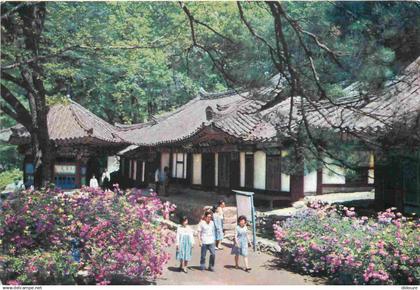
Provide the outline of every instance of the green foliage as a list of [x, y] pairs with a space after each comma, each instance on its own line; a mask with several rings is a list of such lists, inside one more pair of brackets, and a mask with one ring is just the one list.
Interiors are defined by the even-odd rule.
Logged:
[[21, 170], [17, 169], [10, 169], [12, 170], [5, 171], [0, 173], [0, 190], [4, 190], [5, 187], [9, 184], [13, 183], [17, 180], [23, 180], [23, 173]]
[[53, 95], [55, 96], [50, 96], [47, 100], [47, 102], [48, 106], [52, 106], [57, 104], [68, 105], [69, 103], [69, 98], [61, 95]]
[[[7, 170], [15, 168], [19, 168], [22, 164], [22, 157], [17, 150], [17, 146], [11, 145], [0, 141], [0, 171]], [[0, 130], [16, 125], [16, 121], [4, 114], [0, 114]]]
[[10, 170], [14, 168], [20, 168], [22, 165], [22, 159], [23, 159], [22, 155], [18, 153], [17, 146], [13, 145], [11, 145], [0, 142], [0, 165], [2, 168], [2, 170]]
[[[71, 93], [74, 99], [108, 121], [129, 123], [142, 122], [154, 114], [179, 106], [195, 96], [201, 87], [208, 91], [218, 91], [227, 89], [225, 80], [216, 67], [208, 54], [202, 49], [194, 47], [188, 20], [178, 3], [159, 2], [48, 2], [43, 39], [40, 49], [45, 55], [53, 55], [43, 62], [45, 76], [44, 81], [50, 98]], [[359, 80], [366, 86], [380, 86], [384, 80], [394, 75], [396, 70], [416, 57], [419, 40], [419, 7], [416, 3], [402, 2], [341, 2], [337, 3], [321, 2], [284, 2], [284, 8], [289, 15], [297, 20], [303, 29], [315, 34], [334, 51], [339, 53], [344, 69], [339, 68], [328, 59], [324, 51], [319, 50], [309, 36], [303, 39], [314, 53], [313, 57], [322, 81], [331, 97], [340, 98], [342, 87]], [[272, 75], [278, 73], [273, 63], [267, 46], [253, 36], [241, 20], [236, 3], [186, 3], [194, 17], [204, 25], [195, 24], [196, 42], [209, 51], [214, 59], [222, 64], [224, 69], [238, 86], [256, 87], [265, 84]], [[270, 45], [275, 46], [275, 34], [272, 15], [265, 3], [244, 3], [242, 5], [245, 18], [257, 34], [266, 40]], [[303, 81], [307, 92], [317, 94], [317, 88], [309, 78], [310, 72], [299, 41], [290, 25], [285, 21], [284, 32], [295, 63], [302, 71]], [[25, 55], [25, 51], [15, 42], [5, 38], [2, 42], [2, 50], [9, 55]], [[23, 93], [9, 84], [19, 96]]]
[[[195, 40], [212, 55], [193, 45], [190, 26], [187, 17], [177, 2], [48, 2], [45, 28], [40, 47], [41, 55], [51, 55], [43, 61], [45, 87], [51, 104], [70, 93], [75, 100], [110, 122], [135, 123], [147, 120], [154, 114], [179, 106], [197, 95], [201, 87], [208, 91], [221, 91], [228, 88], [225, 78], [221, 75], [211, 58], [219, 62], [236, 86], [253, 87], [264, 85], [273, 75], [278, 73], [266, 45], [254, 37], [240, 19], [237, 4], [232, 2], [204, 3], [185, 3], [193, 15], [201, 24], [195, 23]], [[415, 2], [283, 2], [286, 12], [297, 21], [304, 30], [317, 35], [322, 42], [339, 54], [343, 69], [334, 64], [309, 36], [303, 39], [311, 50], [322, 83], [330, 97], [339, 98], [343, 95], [342, 88], [358, 80], [363, 87], [378, 86], [394, 75], [397, 70], [417, 57], [419, 42], [419, 6]], [[272, 16], [267, 5], [261, 2], [242, 2], [244, 16], [255, 32], [275, 48], [275, 34]], [[302, 82], [309, 95], [318, 95], [318, 90], [311, 77], [311, 72], [296, 34], [290, 25], [285, 21], [284, 31], [295, 65], [301, 70]], [[17, 40], [4, 37], [2, 41], [2, 51], [6, 55], [25, 57], [25, 51]], [[12, 84], [8, 83], [13, 92], [22, 97], [24, 92]], [[8, 71], [18, 77], [18, 71]]]
[[50, 84], [51, 88], [66, 94], [70, 86], [74, 98], [92, 111], [111, 122], [134, 123], [144, 121], [154, 114], [185, 102], [198, 92], [198, 86], [188, 77], [183, 56], [184, 42], [188, 35], [182, 24], [184, 19], [177, 5], [170, 3], [135, 3], [62, 3], [54, 3], [49, 6], [50, 17], [46, 23], [47, 36], [57, 45], [57, 52], [67, 47], [78, 47], [65, 53], [64, 61], [54, 61], [45, 65], [46, 71], [51, 79], [55, 79], [55, 83]]

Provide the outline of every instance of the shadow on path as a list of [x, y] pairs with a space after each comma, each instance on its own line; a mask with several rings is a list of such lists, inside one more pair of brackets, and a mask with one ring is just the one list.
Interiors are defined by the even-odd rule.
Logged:
[[280, 258], [276, 257], [269, 259], [264, 263], [261, 266], [267, 270], [270, 271], [277, 271], [281, 270], [286, 271], [307, 277], [311, 277], [311, 278], [315, 284], [323, 284], [327, 283], [327, 279], [315, 274], [313, 275], [299, 271], [293, 269]]
[[234, 265], [234, 257], [231, 253], [232, 242], [223, 243], [224, 249], [216, 251], [215, 273], [207, 270], [200, 271], [200, 247], [194, 247], [191, 261], [190, 262], [191, 266], [188, 266], [188, 274], [179, 271], [179, 262], [175, 257], [176, 250], [174, 245], [168, 250], [171, 255], [171, 259], [165, 268], [162, 276], [156, 280], [158, 285], [289, 285], [318, 284], [310, 276], [298, 274], [282, 268], [279, 266], [277, 258], [261, 252], [257, 252], [249, 251], [249, 261], [252, 271], [248, 272], [244, 271], [244, 264], [242, 256], [239, 261], [240, 269], [236, 269]]

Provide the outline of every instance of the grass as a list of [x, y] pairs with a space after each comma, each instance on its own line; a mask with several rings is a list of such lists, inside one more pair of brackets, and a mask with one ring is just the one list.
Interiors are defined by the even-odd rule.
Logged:
[[14, 169], [8, 170], [0, 173], [0, 190], [4, 190], [8, 184], [12, 183], [16, 180], [22, 180], [23, 178], [23, 172], [20, 170], [16, 168]]

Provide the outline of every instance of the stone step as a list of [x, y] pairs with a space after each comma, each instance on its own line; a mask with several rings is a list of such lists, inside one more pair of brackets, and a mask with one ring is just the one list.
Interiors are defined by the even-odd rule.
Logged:
[[227, 219], [236, 218], [237, 217], [236, 213], [234, 214], [228, 214], [224, 213], [224, 218]]
[[228, 235], [230, 236], [226, 235], [224, 236], [224, 240], [233, 241], [234, 239], [233, 235]]
[[223, 221], [224, 224], [236, 224], [236, 218], [232, 218], [228, 219], [225, 218]]
[[236, 216], [237, 211], [236, 207], [225, 207], [223, 210], [223, 212], [225, 217], [228, 216], [226, 217], [232, 216]]
[[236, 226], [236, 224], [224, 224], [223, 227], [225, 231], [234, 230]]

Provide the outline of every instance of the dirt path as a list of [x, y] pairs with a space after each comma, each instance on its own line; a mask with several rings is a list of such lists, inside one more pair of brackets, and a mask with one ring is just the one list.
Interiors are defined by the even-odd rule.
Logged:
[[[190, 263], [188, 273], [178, 272], [179, 265], [175, 258], [175, 246], [170, 249], [172, 257], [165, 269], [161, 278], [156, 281], [158, 285], [206, 285], [223, 284], [232, 285], [255, 284], [285, 284], [289, 285], [310, 284], [320, 284], [320, 282], [309, 276], [304, 276], [277, 268], [275, 262], [275, 257], [269, 255], [264, 253], [255, 253], [250, 249], [250, 254], [249, 259], [252, 270], [248, 273], [241, 269], [234, 269], [234, 258], [230, 253], [231, 249], [229, 244], [224, 244], [224, 249], [216, 252], [216, 259], [215, 272], [203, 271], [199, 270], [200, 249], [197, 244], [193, 250], [193, 257]], [[205, 264], [208, 265], [208, 256]], [[243, 261], [241, 258], [240, 261], [243, 267]]]

